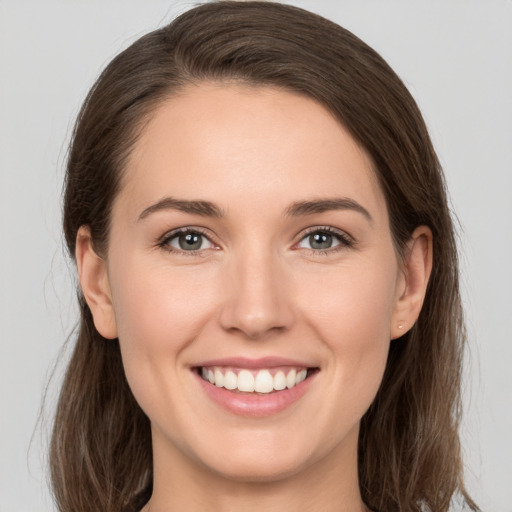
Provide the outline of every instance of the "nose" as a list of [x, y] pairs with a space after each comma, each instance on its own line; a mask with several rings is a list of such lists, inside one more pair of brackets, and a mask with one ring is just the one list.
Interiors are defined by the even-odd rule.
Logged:
[[234, 261], [229, 271], [231, 276], [226, 280], [225, 299], [220, 310], [220, 323], [223, 329], [229, 332], [238, 334], [250, 340], [264, 339], [271, 334], [289, 329], [294, 320], [294, 314], [290, 287], [284, 271], [278, 260], [270, 255], [253, 254], [242, 256]]

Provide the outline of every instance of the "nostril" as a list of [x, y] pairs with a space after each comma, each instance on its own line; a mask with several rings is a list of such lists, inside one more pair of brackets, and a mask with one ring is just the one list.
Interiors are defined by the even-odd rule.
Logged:
[[270, 335], [274, 336], [283, 332], [290, 328], [294, 320], [294, 311], [291, 305], [291, 298], [287, 293], [287, 287], [282, 285], [280, 279], [274, 276], [264, 276], [268, 273], [262, 270], [260, 274], [253, 273], [249, 276], [244, 276], [242, 272], [238, 274], [239, 278], [231, 291], [228, 290], [226, 299], [221, 305], [219, 312], [219, 323], [225, 331], [248, 340], [255, 341], [266, 339]]

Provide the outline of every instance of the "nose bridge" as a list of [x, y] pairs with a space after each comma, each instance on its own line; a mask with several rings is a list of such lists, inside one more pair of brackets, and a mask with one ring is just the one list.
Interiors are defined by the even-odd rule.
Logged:
[[277, 253], [267, 244], [253, 244], [245, 245], [243, 250], [236, 252], [231, 259], [229, 284], [226, 290], [226, 297], [222, 307], [221, 316], [221, 324], [225, 330], [242, 332], [247, 338], [256, 339], [264, 336], [271, 331], [282, 330], [290, 326], [293, 319], [293, 311], [283, 262]]

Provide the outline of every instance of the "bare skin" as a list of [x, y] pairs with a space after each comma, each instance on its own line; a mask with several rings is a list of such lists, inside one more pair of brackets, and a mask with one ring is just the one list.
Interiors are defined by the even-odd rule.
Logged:
[[[329, 112], [311, 99], [273, 88], [207, 83], [185, 89], [159, 106], [139, 137], [125, 171], [122, 188], [114, 204], [108, 254], [102, 259], [94, 253], [87, 227], [81, 228], [77, 240], [77, 258], [81, 283], [97, 328], [107, 338], [119, 338], [127, 378], [135, 397], [151, 421], [154, 457], [154, 493], [144, 512], [167, 512], [173, 510], [210, 512], [307, 510], [320, 512], [364, 511], [357, 478], [357, 444], [360, 421], [380, 386], [390, 342], [413, 326], [421, 308], [432, 262], [432, 236], [427, 227], [416, 228], [406, 249], [405, 267], [400, 265], [393, 245], [385, 201], [368, 156]], [[248, 415], [229, 407], [230, 392], [224, 389], [228, 407], [213, 399], [219, 388], [201, 378], [199, 368], [226, 357], [254, 361], [264, 358], [285, 358], [309, 369], [300, 397], [270, 414]]]

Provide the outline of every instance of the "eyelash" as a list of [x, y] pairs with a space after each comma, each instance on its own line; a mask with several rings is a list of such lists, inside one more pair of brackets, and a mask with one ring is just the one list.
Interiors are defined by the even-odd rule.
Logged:
[[202, 236], [206, 238], [211, 243], [215, 245], [215, 242], [212, 241], [210, 236], [205, 231], [200, 228], [195, 228], [188, 227], [184, 228], [180, 228], [167, 233], [159, 240], [157, 245], [162, 249], [170, 253], [186, 256], [204, 256], [204, 250], [192, 250], [188, 251], [176, 249], [170, 246], [170, 242], [177, 237], [181, 235], [193, 234], [197, 234]]
[[322, 233], [331, 235], [340, 242], [338, 246], [326, 249], [305, 249], [319, 255], [326, 256], [331, 255], [345, 249], [355, 247], [355, 240], [345, 232], [336, 229], [329, 226], [316, 226], [306, 230], [301, 236], [299, 241], [295, 246], [307, 237], [315, 233]]
[[[351, 248], [355, 246], [355, 240], [345, 233], [329, 226], [316, 226], [309, 229], [302, 233], [298, 242], [294, 244], [294, 248], [307, 237], [315, 233], [325, 233], [333, 236], [336, 240], [340, 242], [339, 245], [326, 249], [304, 249], [319, 255], [329, 255], [340, 251], [347, 248]], [[168, 252], [186, 256], [204, 256], [204, 249], [186, 251], [184, 250], [177, 250], [169, 245], [172, 240], [181, 235], [196, 234], [203, 236], [211, 243], [215, 245], [215, 243], [207, 233], [200, 228], [195, 228], [188, 227], [177, 229], [167, 233], [157, 241], [157, 246]]]

